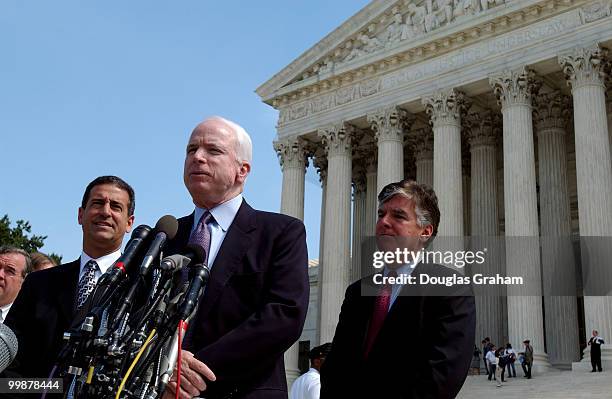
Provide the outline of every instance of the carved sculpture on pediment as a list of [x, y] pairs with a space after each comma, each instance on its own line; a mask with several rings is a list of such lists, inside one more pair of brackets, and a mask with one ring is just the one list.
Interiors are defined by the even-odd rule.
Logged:
[[397, 13], [393, 15], [393, 22], [387, 27], [385, 37], [385, 46], [389, 46], [401, 40], [402, 33], [404, 24], [403, 23], [403, 19], [401, 13]]
[[329, 57], [326, 57], [322, 64], [319, 68], [319, 74], [323, 74], [331, 72], [333, 68], [334, 64], [332, 57], [327, 56]]
[[416, 34], [422, 34], [426, 33], [425, 23], [425, 19], [427, 14], [427, 9], [423, 6], [418, 6], [414, 3], [408, 4], [409, 17], [411, 20]]
[[453, 18], [454, 0], [437, 0], [437, 4], [438, 10], [443, 10], [445, 19], [443, 20], [447, 23], [451, 22]]
[[361, 57], [365, 52], [362, 48], [363, 44], [360, 40], [356, 40], [354, 41], [349, 41], [347, 44], [347, 48], [350, 48], [350, 50], [346, 57], [343, 60], [343, 62], [347, 62], [353, 60], [353, 59]]
[[504, 3], [504, 0], [480, 0], [481, 4], [481, 10], [484, 11], [492, 7], [493, 6], [499, 5]]
[[370, 53], [374, 52], [384, 46], [376, 36], [370, 36], [366, 34], [361, 35], [361, 40], [364, 45], [363, 48], [366, 53]]

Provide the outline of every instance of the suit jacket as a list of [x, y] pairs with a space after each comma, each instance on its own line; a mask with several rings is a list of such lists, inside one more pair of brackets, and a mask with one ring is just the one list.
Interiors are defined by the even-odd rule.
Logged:
[[[389, 311], [379, 333], [374, 342], [368, 357], [364, 360], [364, 344], [376, 297], [372, 294], [381, 287], [375, 287], [370, 276], [356, 282], [347, 288], [331, 350], [323, 363], [321, 373], [321, 399], [346, 397], [357, 398], [434, 398], [439, 399], [454, 398], [459, 391], [467, 375], [472, 357], [475, 333], [475, 303], [469, 286], [459, 286], [430, 289], [427, 285], [405, 285]], [[419, 279], [420, 274], [451, 276], [452, 272], [443, 266], [419, 264], [411, 274]]]
[[[300, 336], [306, 316], [309, 297], [309, 287], [307, 269], [307, 253], [304, 225], [300, 220], [284, 215], [254, 210], [243, 200], [234, 220], [229, 228], [217, 255], [204, 294], [200, 299], [196, 317], [191, 321], [184, 343], [184, 348], [193, 352], [196, 358], [207, 364], [217, 377], [201, 395], [206, 398], [287, 398], [287, 390], [283, 354]], [[168, 253], [176, 253], [185, 249], [193, 223], [193, 214], [179, 219], [179, 229], [177, 235], [168, 245]]]
[[79, 258], [72, 262], [55, 267], [31, 273], [27, 276], [17, 297], [6, 319], [6, 323], [14, 332], [18, 338], [19, 348], [16, 359], [9, 368], [7, 374], [41, 378], [48, 377], [57, 357], [63, 346], [63, 333], [69, 329], [75, 313], [76, 303], [76, 294], [80, 264]]

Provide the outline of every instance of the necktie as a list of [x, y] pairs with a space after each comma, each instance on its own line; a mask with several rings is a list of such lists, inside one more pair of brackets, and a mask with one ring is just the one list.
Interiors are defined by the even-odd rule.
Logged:
[[189, 240], [189, 244], [194, 244], [198, 245], [202, 247], [204, 251], [204, 255], [203, 264], [208, 266], [208, 259], [210, 248], [211, 239], [211, 235], [207, 224], [214, 220], [214, 217], [206, 210], [201, 217], [196, 227], [192, 233]]
[[86, 301], [88, 297], [95, 287], [96, 285], [95, 274], [98, 269], [98, 264], [93, 260], [91, 260], [85, 265], [83, 274], [78, 284], [77, 309], [79, 309]]
[[[388, 312], [392, 289], [392, 285], [387, 283], [382, 286], [377, 297], [376, 298], [372, 315], [365, 342], [364, 358], [367, 358], [372, 348], [374, 342], [383, 325], [385, 319]], [[386, 277], [396, 277], [397, 273], [394, 271], [390, 271]]]

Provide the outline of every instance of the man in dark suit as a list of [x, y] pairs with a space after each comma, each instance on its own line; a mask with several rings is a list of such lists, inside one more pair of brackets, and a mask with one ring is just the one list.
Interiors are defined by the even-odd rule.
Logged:
[[[244, 129], [232, 122], [220, 117], [212, 117], [199, 124], [193, 131], [188, 143], [184, 168], [184, 181], [196, 207], [194, 213], [179, 220], [179, 230], [174, 240], [169, 243], [168, 253], [183, 251], [189, 242], [196, 243], [206, 250], [205, 260], [212, 271], [195, 316], [191, 322], [184, 341], [180, 394], [183, 399], [201, 395], [206, 398], [287, 398], [287, 390], [283, 354], [300, 336], [306, 315], [309, 293], [305, 231], [302, 221], [288, 216], [255, 210], [242, 198], [244, 184], [251, 167], [251, 141]], [[164, 397], [174, 397], [177, 387], [175, 373]]]
[[78, 210], [78, 220], [83, 232], [82, 253], [78, 260], [58, 266], [29, 274], [6, 319], [6, 323], [15, 333], [19, 342], [19, 349], [16, 360], [10, 366], [6, 375], [41, 378], [48, 377], [62, 346], [63, 333], [68, 330], [78, 308], [91, 292], [97, 280], [114, 262], [120, 255], [120, 249], [124, 235], [131, 230], [134, 218], [134, 191], [126, 182], [116, 176], [101, 176], [92, 181], [87, 187], [83, 196], [81, 206]]
[[[458, 284], [437, 286], [421, 282], [421, 275], [455, 280], [460, 276], [443, 266], [423, 263], [410, 259], [386, 263], [382, 272], [364, 278], [348, 287], [330, 352], [321, 370], [321, 398], [434, 398], [439, 399], [455, 397], [466, 378], [471, 361], [475, 327], [475, 305], [469, 285]], [[380, 193], [376, 235], [378, 250], [392, 252], [398, 249], [419, 252], [436, 235], [440, 217], [435, 193], [427, 186], [410, 180], [387, 185]], [[409, 279], [404, 283], [397, 283], [398, 279]]]

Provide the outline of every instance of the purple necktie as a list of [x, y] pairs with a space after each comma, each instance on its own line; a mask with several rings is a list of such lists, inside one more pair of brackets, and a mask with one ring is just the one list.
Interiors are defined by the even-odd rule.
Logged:
[[204, 251], [204, 258], [201, 262], [208, 267], [208, 261], [210, 249], [211, 237], [210, 232], [208, 228], [208, 224], [212, 221], [214, 221], [214, 218], [209, 211], [205, 211], [201, 217], [196, 227], [191, 234], [189, 241], [189, 244], [194, 244], [198, 245], [202, 247]]

